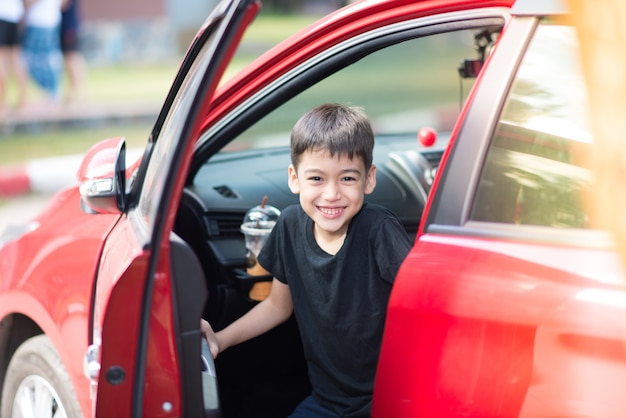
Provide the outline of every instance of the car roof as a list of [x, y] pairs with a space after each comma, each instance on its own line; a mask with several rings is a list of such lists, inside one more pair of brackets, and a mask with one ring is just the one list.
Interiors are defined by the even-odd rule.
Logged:
[[565, 14], [569, 13], [569, 9], [565, 0], [517, 0], [511, 10], [511, 15], [522, 16], [528, 15], [533, 16], [541, 16]]

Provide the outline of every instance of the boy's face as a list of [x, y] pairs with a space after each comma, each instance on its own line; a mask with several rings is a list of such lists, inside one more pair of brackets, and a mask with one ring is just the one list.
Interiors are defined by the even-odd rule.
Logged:
[[350, 221], [362, 207], [364, 199], [364, 195], [372, 193], [376, 184], [375, 174], [376, 170], [374, 164], [366, 174], [364, 162], [358, 157], [351, 159], [346, 156], [332, 156], [325, 150], [307, 151], [301, 155], [297, 170], [290, 164], [289, 169], [289, 186], [292, 192], [300, 195], [300, 203], [304, 211], [314, 221], [316, 237], [323, 237], [327, 239], [339, 238], [345, 236]]

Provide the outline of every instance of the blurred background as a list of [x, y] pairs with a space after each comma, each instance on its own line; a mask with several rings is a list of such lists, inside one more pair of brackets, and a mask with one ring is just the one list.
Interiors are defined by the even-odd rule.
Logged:
[[[104, 2], [97, 0], [82, 0], [82, 16], [85, 24], [81, 35], [86, 56], [91, 63], [99, 63], [152, 61], [177, 57], [185, 50], [198, 29], [206, 17], [219, 1], [215, 0], [111, 0]], [[319, 16], [345, 5], [347, 1], [333, 0], [263, 0], [261, 16], [279, 16], [284, 17], [302, 15], [314, 15]], [[280, 26], [289, 24], [282, 21]]]
[[[33, 82], [29, 82], [26, 105], [19, 111], [0, 116], [0, 166], [21, 164], [27, 160], [85, 152], [92, 145], [102, 139], [114, 136], [125, 136], [129, 147], [142, 147], [174, 77], [184, 53], [196, 32], [218, 1], [211, 0], [79, 0], [80, 25], [78, 34], [79, 50], [85, 63], [86, 71], [79, 98], [70, 102], [59, 101], [53, 108], [38, 106], [45, 96]], [[344, 5], [347, 1], [329, 0], [264, 0], [261, 12], [254, 24], [250, 27], [229, 71], [235, 71], [289, 35], [301, 29], [321, 16]], [[18, 97], [11, 75], [8, 80], [8, 107], [14, 105]], [[68, 81], [64, 74], [60, 91], [66, 90]]]

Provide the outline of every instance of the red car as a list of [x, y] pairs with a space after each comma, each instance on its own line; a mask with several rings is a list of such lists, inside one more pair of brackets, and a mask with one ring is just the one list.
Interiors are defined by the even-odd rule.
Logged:
[[591, 217], [582, 196], [594, 183], [584, 158], [593, 146], [575, 30], [556, 17], [565, 11], [559, 2], [522, 0], [385, 0], [356, 2], [324, 18], [275, 47], [225, 81], [224, 75], [244, 32], [261, 6], [254, 0], [233, 0], [220, 3], [199, 31], [187, 53], [139, 161], [126, 164], [124, 139], [104, 140], [87, 153], [78, 174], [78, 186], [59, 192], [37, 219], [0, 239], [0, 408], [2, 417], [284, 417], [310, 390], [297, 327], [293, 319], [265, 335], [224, 352], [213, 362], [203, 351], [199, 329], [200, 317], [221, 329], [256, 304], [271, 277], [250, 272], [241, 225], [248, 210], [264, 201], [280, 210], [298, 199], [287, 190], [288, 132], [302, 113], [323, 102], [351, 103], [365, 108], [376, 130], [377, 189], [368, 199], [396, 212], [415, 242], [396, 279], [389, 305], [373, 400], [373, 417], [622, 417], [626, 408], [626, 354], [626, 296], [622, 269], [608, 234], [591, 228]]

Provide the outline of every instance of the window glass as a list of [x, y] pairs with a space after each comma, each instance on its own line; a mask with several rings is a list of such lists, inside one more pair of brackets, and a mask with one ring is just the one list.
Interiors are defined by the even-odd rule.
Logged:
[[570, 228], [587, 228], [591, 221], [581, 198], [591, 185], [592, 177], [585, 158], [589, 155], [592, 139], [588, 118], [586, 89], [578, 56], [575, 30], [570, 27], [545, 24], [539, 27], [526, 53], [516, 76], [493, 136], [484, 167], [479, 182], [470, 218], [477, 221]]

